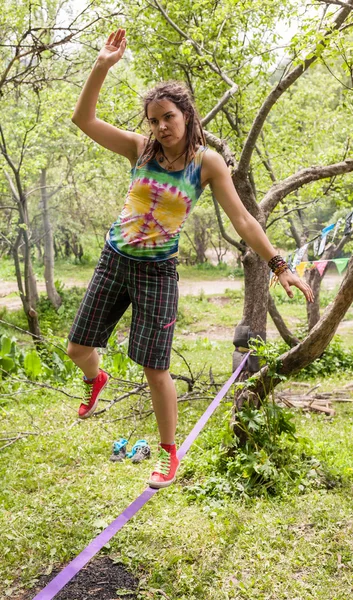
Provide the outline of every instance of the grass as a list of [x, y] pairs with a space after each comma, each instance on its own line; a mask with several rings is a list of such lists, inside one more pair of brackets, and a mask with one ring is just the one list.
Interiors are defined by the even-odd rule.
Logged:
[[[140, 599], [161, 597], [150, 590], [161, 589], [172, 600], [345, 600], [352, 597], [353, 545], [352, 505], [353, 405], [348, 403], [335, 406], [337, 414], [334, 418], [296, 413], [295, 421], [300, 435], [310, 438], [314, 454], [343, 484], [330, 490], [324, 489], [280, 499], [259, 498], [252, 501], [189, 503], [184, 492], [183, 467], [176, 485], [157, 494], [111, 542], [103, 551], [122, 562], [144, 582]], [[154, 450], [158, 440], [156, 424], [153, 416], [141, 422], [136, 418], [122, 420], [138, 402], [138, 398], [118, 404], [103, 418], [76, 423], [77, 401], [50, 390], [24, 388], [19, 396], [0, 397], [0, 430], [31, 431], [36, 434], [17, 442], [2, 452], [0, 466], [0, 600], [11, 597], [16, 600], [18, 588], [32, 586], [39, 575], [72, 559], [143, 490], [152, 465], [148, 460], [140, 465], [110, 463], [109, 458], [112, 442], [122, 436], [131, 438], [131, 443], [142, 437], [147, 439]], [[231, 372], [232, 335], [227, 336], [227, 341], [210, 341], [206, 335], [214, 328], [232, 328], [241, 318], [243, 299], [241, 292], [228, 292], [223, 297], [189, 296], [180, 298], [175, 347], [189, 362], [194, 373], [212, 371], [217, 381], [224, 381]], [[205, 401], [180, 404], [177, 444], [184, 439], [207, 405]], [[279, 309], [291, 327], [300, 325], [304, 307], [302, 301], [287, 302], [283, 291], [276, 290]], [[230, 417], [229, 407], [222, 405], [206, 426], [206, 431], [220, 429]], [[350, 379], [344, 372], [322, 380], [322, 391], [340, 388]], [[71, 301], [58, 323], [58, 333], [66, 335], [70, 324], [67, 316], [76, 308], [72, 292]], [[187, 369], [180, 357], [173, 353], [171, 371], [188, 375]], [[204, 431], [193, 445], [184, 464], [202, 450]], [[131, 317], [128, 311], [118, 328], [118, 337], [126, 335]], [[78, 377], [64, 387], [73, 394], [79, 394]], [[57, 271], [57, 278], [71, 275], [69, 266], [65, 263]], [[72, 264], [72, 271], [86, 277], [92, 266], [83, 269]], [[344, 340], [347, 345], [353, 344], [353, 332], [347, 331]], [[114, 397], [112, 386], [103, 394], [107, 398]], [[11, 320], [16, 323], [23, 315], [11, 313]], [[346, 317], [347, 323], [353, 319], [352, 307]], [[188, 334], [196, 335], [194, 342], [187, 339]], [[328, 304], [332, 294], [322, 299]], [[52, 321], [48, 312], [47, 323]]]
[[[74, 258], [66, 259], [59, 258], [55, 260], [55, 279], [64, 283], [68, 280], [74, 280], [82, 282], [88, 282], [92, 276], [93, 270], [98, 260], [99, 253], [95, 256], [88, 256], [81, 262], [77, 262]], [[209, 263], [199, 265], [189, 266], [182, 264], [178, 265], [178, 270], [182, 279], [203, 280], [212, 280], [233, 277], [242, 278], [242, 270], [231, 267], [223, 263], [218, 266], [214, 266]], [[16, 282], [15, 271], [13, 261], [2, 256], [0, 268], [0, 280]], [[34, 270], [38, 280], [44, 281], [44, 266], [34, 260], [33, 263]]]
[[[262, 498], [247, 502], [188, 503], [184, 494], [183, 467], [177, 484], [157, 494], [111, 542], [104, 551], [123, 563], [143, 581], [145, 590], [160, 589], [172, 600], [308, 600], [347, 600], [352, 594], [352, 556], [353, 534], [351, 499], [352, 495], [353, 408], [351, 404], [337, 404], [337, 416], [331, 419], [316, 415], [295, 414], [298, 433], [311, 438], [315, 456], [328, 464], [331, 470], [342, 479], [342, 485], [330, 490], [325, 489], [279, 500]], [[0, 598], [16, 597], [15, 589], [32, 585], [38, 575], [70, 560], [82, 550], [93, 537], [145, 489], [145, 481], [151, 469], [150, 460], [138, 465], [113, 463], [109, 461], [112, 442], [123, 435], [134, 441], [144, 436], [154, 449], [158, 439], [155, 419], [118, 421], [138, 402], [136, 398], [116, 405], [105, 417], [76, 423], [77, 401], [49, 390], [31, 388], [21, 395], [2, 400], [1, 416], [3, 429], [38, 433], [14, 444], [3, 452], [0, 468], [0, 571], [2, 575]], [[203, 369], [206, 374], [211, 365], [216, 381], [223, 381], [230, 373], [231, 342], [211, 342], [206, 339], [187, 343], [177, 336], [175, 345], [186, 357], [195, 373]], [[177, 443], [183, 440], [206, 407], [205, 401], [180, 404]], [[190, 458], [199, 452], [206, 432], [220, 427], [230, 416], [228, 407], [222, 404], [190, 450]], [[343, 373], [322, 381], [322, 390], [334, 390], [350, 380]], [[171, 371], [188, 374], [181, 358], [173, 353]], [[79, 393], [76, 379], [66, 386], [73, 393]], [[141, 598], [160, 598], [159, 594], [149, 596], [141, 590]], [[103, 395], [110, 398], [114, 392], [111, 386]]]

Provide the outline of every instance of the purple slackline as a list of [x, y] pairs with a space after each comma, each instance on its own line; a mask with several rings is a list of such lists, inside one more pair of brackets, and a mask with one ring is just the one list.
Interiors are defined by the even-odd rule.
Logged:
[[[149, 487], [134, 501], [103, 531], [75, 558], [44, 588], [32, 599], [34, 600], [52, 600], [64, 587], [109, 541], [159, 490]], [[230, 387], [244, 367], [250, 353], [249, 351], [244, 357], [238, 368], [234, 372], [218, 393], [178, 450], [177, 455], [180, 461], [182, 459], [224, 397]]]

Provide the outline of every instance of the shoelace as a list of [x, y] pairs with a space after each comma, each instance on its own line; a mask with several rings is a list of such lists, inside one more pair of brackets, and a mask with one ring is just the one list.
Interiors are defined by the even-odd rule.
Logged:
[[126, 447], [128, 440], [124, 438], [122, 438], [119, 440], [114, 442], [113, 451], [114, 454], [118, 454], [124, 447]]
[[160, 447], [157, 464], [156, 463], [155, 471], [164, 475], [168, 475], [170, 468], [170, 462], [171, 458], [170, 453], [165, 450], [164, 448]]
[[82, 404], [88, 406], [90, 402], [92, 393], [93, 383], [87, 382], [84, 379], [83, 382], [83, 387], [84, 385], [83, 393]]
[[140, 448], [148, 446], [147, 441], [143, 439], [144, 440], [138, 440], [132, 448], [132, 449], [127, 455], [128, 458], [132, 458], [138, 451]]

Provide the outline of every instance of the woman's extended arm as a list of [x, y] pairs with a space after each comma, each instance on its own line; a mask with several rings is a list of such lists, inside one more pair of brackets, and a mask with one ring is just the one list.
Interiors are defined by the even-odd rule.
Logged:
[[[277, 254], [271, 243], [258, 222], [246, 209], [240, 199], [235, 189], [228, 169], [222, 157], [213, 151], [209, 150], [205, 154], [203, 165], [203, 172], [206, 180], [210, 185], [213, 193], [215, 197], [225, 211], [237, 232], [253, 250], [267, 262]], [[311, 288], [296, 275], [288, 269], [279, 275], [279, 280], [286, 291], [289, 297], [294, 297], [289, 286], [296, 286], [301, 290], [309, 302], [313, 302], [313, 294]]]
[[105, 45], [101, 50], [90, 74], [83, 88], [73, 113], [72, 120], [82, 131], [99, 144], [112, 151], [124, 156], [129, 159], [132, 165], [134, 165], [138, 156], [142, 150], [145, 142], [144, 136], [132, 132], [121, 130], [101, 120], [96, 117], [96, 107], [100, 90], [103, 84], [109, 69], [121, 59], [124, 53], [126, 46], [125, 29], [120, 29], [110, 35]]

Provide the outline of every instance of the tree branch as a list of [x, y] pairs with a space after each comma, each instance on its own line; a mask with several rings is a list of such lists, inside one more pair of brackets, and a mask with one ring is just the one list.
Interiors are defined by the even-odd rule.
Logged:
[[229, 90], [228, 89], [219, 101], [215, 106], [205, 117], [201, 119], [201, 122], [202, 126], [206, 126], [217, 114], [225, 105], [233, 95], [237, 92], [238, 88], [237, 86], [232, 86]]
[[260, 207], [267, 218], [280, 201], [290, 193], [309, 183], [323, 179], [329, 178], [333, 176], [351, 172], [353, 171], [353, 159], [346, 159], [345, 161], [325, 166], [316, 166], [305, 168], [290, 176], [284, 180], [273, 185], [260, 203]]
[[293, 347], [300, 343], [300, 340], [294, 336], [288, 328], [283, 319], [276, 306], [273, 296], [269, 293], [268, 306], [268, 311], [278, 331], [285, 342], [291, 347]]
[[273, 219], [266, 227], [267, 231], [269, 227], [270, 227], [276, 222], [291, 213], [302, 209], [306, 207], [316, 203], [319, 199], [315, 199], [307, 202], [298, 206], [295, 206], [294, 208], [286, 210], [285, 212], [278, 216]]
[[235, 88], [236, 92], [238, 88], [237, 84], [222, 71], [217, 64], [212, 63], [210, 60], [206, 59], [204, 55], [205, 53], [199, 45], [173, 21], [169, 15], [160, 4], [157, 0], [153, 0], [153, 4], [148, 2], [149, 6], [153, 6], [158, 9], [165, 19], [169, 24], [181, 37], [190, 42], [193, 47], [199, 56], [201, 56], [209, 68], [223, 79], [231, 88]]
[[225, 140], [222, 140], [206, 130], [204, 130], [204, 133], [207, 143], [214, 148], [221, 154], [225, 161], [228, 167], [236, 168], [236, 161], [233, 153]]
[[219, 205], [213, 194], [212, 193], [212, 198], [215, 210], [220, 231], [223, 238], [228, 242], [235, 247], [242, 253], [244, 253], [246, 249], [245, 245], [238, 242], [226, 233], [223, 223]]
[[337, 5], [342, 7], [347, 8], [350, 10], [353, 10], [353, 6], [352, 6], [346, 2], [345, 2], [342, 0], [319, 0], [319, 2], [322, 2], [329, 5], [334, 4], [332, 5]]
[[[279, 363], [278, 374], [290, 376], [294, 375], [320, 357], [331, 341], [336, 331], [339, 324], [353, 301], [353, 257], [351, 257], [346, 273], [341, 285], [338, 293], [333, 303], [328, 306], [320, 320], [312, 329], [306, 338], [296, 346], [279, 357]], [[252, 394], [259, 398], [263, 398], [272, 388], [278, 384], [281, 380], [270, 374], [267, 365], [257, 373], [255, 387], [250, 389]]]
[[[58, 46], [62, 46], [70, 42], [81, 33], [90, 28], [103, 17], [98, 16], [88, 23], [82, 25], [82, 27], [70, 31], [76, 20], [94, 3], [92, 2], [65, 28], [48, 27], [32, 28], [30, 24], [29, 27], [15, 47], [14, 55], [9, 62], [0, 77], [0, 91], [8, 81], [7, 77], [15, 63], [20, 61], [29, 56], [32, 58], [40, 56], [44, 52], [49, 50], [51, 51]], [[38, 36], [32, 35], [32, 32], [40, 30], [48, 33], [53, 30], [59, 30], [63, 29], [70, 32], [60, 39], [56, 39], [51, 43], [47, 44], [43, 43]], [[23, 76], [37, 67], [32, 65], [31, 59], [23, 71]], [[22, 42], [31, 35], [34, 43], [28, 45], [22, 46]], [[121, 10], [109, 14], [110, 18], [121, 14]], [[29, 48], [28, 50], [21, 52], [24, 47]]]
[[311, 65], [317, 60], [327, 44], [331, 34], [339, 28], [348, 16], [353, 7], [353, 0], [349, 0], [348, 4], [349, 8], [345, 7], [340, 10], [332, 25], [326, 32], [323, 39], [319, 42], [314, 50], [304, 59], [303, 63], [297, 66], [282, 79], [272, 90], [265, 100], [255, 118], [243, 148], [239, 163], [238, 169], [240, 174], [245, 177], [248, 172], [251, 159], [256, 143], [267, 117], [271, 110], [278, 100], [287, 89], [296, 82], [299, 77], [308, 70]]

